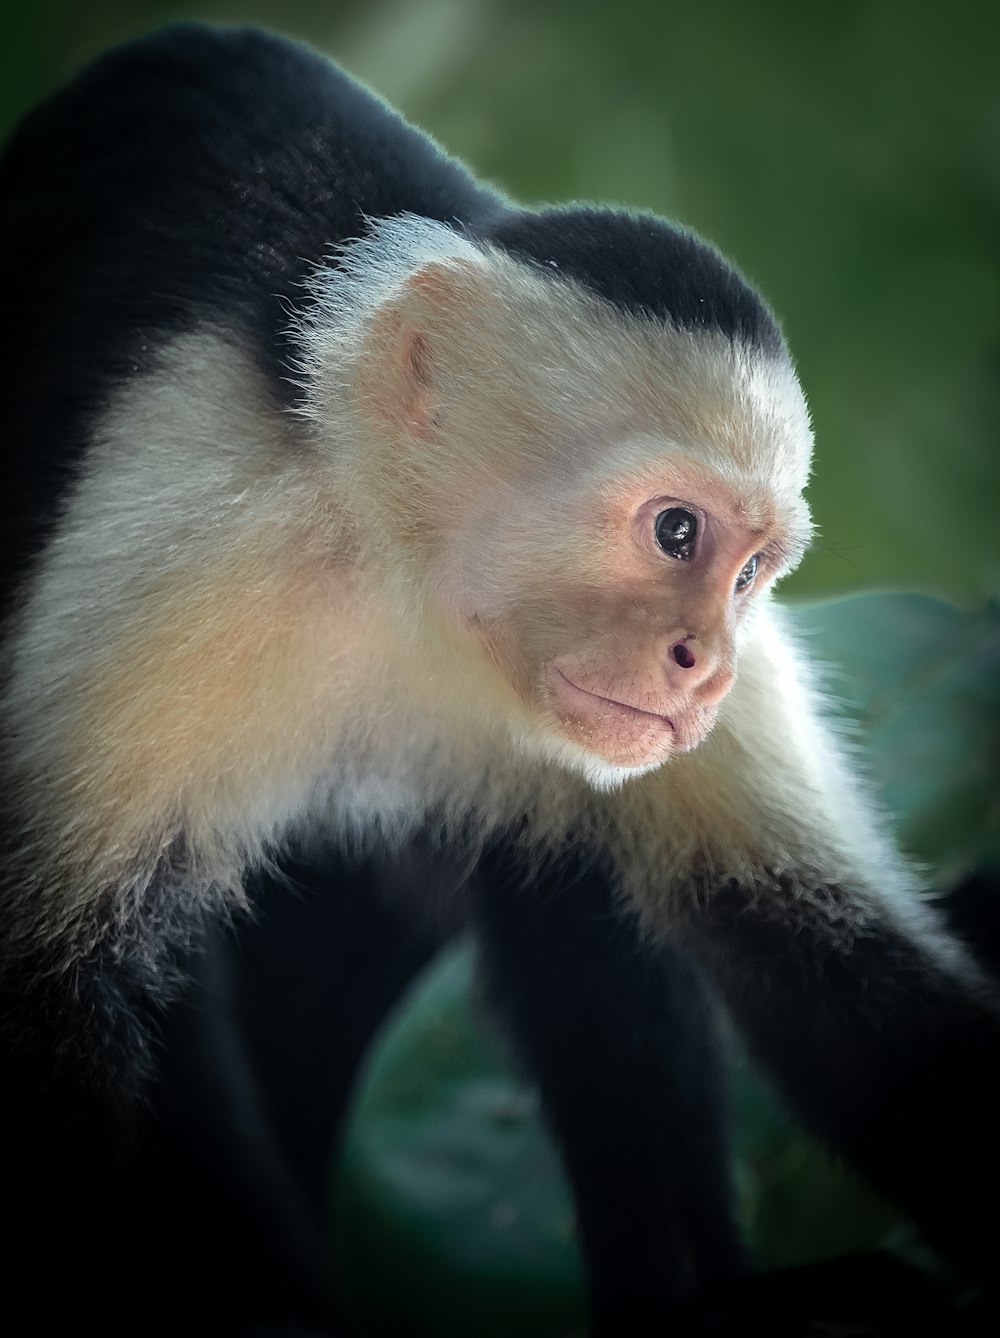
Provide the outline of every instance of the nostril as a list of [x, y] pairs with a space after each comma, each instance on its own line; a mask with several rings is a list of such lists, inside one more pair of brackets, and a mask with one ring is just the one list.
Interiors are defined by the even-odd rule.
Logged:
[[688, 669], [694, 667], [695, 663], [695, 659], [693, 655], [683, 642], [678, 642], [672, 649], [672, 655], [675, 661], [681, 668]]

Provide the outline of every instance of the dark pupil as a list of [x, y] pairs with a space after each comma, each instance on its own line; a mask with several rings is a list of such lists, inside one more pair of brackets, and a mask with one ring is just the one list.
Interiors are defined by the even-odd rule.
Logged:
[[692, 556], [693, 544], [697, 529], [697, 518], [689, 511], [683, 508], [671, 508], [659, 513], [655, 521], [655, 535], [657, 543], [666, 554], [685, 561]]

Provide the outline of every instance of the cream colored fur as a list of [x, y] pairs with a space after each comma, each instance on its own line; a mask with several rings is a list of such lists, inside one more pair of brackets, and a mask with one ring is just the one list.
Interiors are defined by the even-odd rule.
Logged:
[[[589, 832], [617, 858], [624, 891], [658, 932], [685, 913], [678, 900], [695, 881], [794, 879], [807, 899], [836, 882], [855, 898], [857, 933], [870, 909], [897, 916], [953, 965], [958, 961], [925, 921], [912, 877], [893, 850], [842, 746], [819, 721], [818, 697], [766, 592], [740, 631], [740, 673], [712, 735], [696, 750], [644, 775], [612, 767], [538, 722], [497, 667], [477, 652], [457, 617], [467, 608], [503, 612], [513, 590], [538, 587], [562, 552], [554, 519], [633, 478], [655, 481], [666, 459], [692, 462], [739, 493], [748, 516], [781, 515], [793, 564], [809, 536], [803, 500], [811, 443], [804, 402], [788, 362], [764, 359], [712, 333], [698, 337], [620, 315], [584, 292], [466, 243], [440, 225], [404, 218], [383, 225], [314, 277], [315, 310], [302, 322], [304, 409], [297, 417], [278, 410], [240, 350], [209, 328], [164, 347], [157, 372], [121, 387], [107, 406], [58, 530], [27, 588], [11, 634], [3, 712], [9, 806], [22, 833], [18, 875], [42, 908], [24, 927], [79, 952], [130, 909], [180, 835], [186, 839], [190, 892], [210, 903], [241, 898], [245, 871], [297, 827], [323, 826], [348, 841], [398, 840], [440, 804], [471, 840], [525, 812], [541, 849]], [[437, 388], [451, 413], [428, 452], [415, 425], [404, 451], [375, 450], [393, 343], [409, 322], [429, 332]], [[442, 285], [459, 315], [441, 310]]]

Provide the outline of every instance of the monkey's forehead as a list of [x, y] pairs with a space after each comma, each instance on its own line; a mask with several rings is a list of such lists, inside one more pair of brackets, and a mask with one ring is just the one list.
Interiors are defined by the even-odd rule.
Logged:
[[[494, 366], [513, 362], [522, 391], [557, 406], [575, 430], [576, 445], [592, 436], [596, 445], [609, 444], [609, 437], [657, 440], [683, 448], [709, 464], [733, 467], [749, 476], [781, 478], [781, 489], [800, 492], [807, 481], [813, 446], [807, 403], [781, 337], [759, 341], [744, 332], [724, 329], [714, 322], [689, 326], [640, 308], [626, 309], [558, 271], [546, 272], [491, 249], [484, 259], [500, 302], [490, 315], [491, 332], [485, 335]], [[715, 256], [716, 265], [727, 274], [725, 262]]]
[[[547, 438], [564, 446], [536, 457], [537, 464], [583, 481], [669, 491], [679, 471], [703, 488], [718, 479], [748, 496], [756, 492], [789, 507], [800, 497], [808, 481], [814, 442], [805, 398], [788, 357], [748, 347], [716, 331], [689, 331], [646, 318], [627, 315], [572, 291], [550, 298], [547, 311], [526, 303], [517, 354], [523, 373], [518, 382], [538, 413], [545, 404], [555, 406]], [[567, 338], [559, 334], [560, 314], [573, 330]], [[588, 308], [584, 320], [576, 309], [581, 302]]]
[[736, 484], [752, 486], [755, 482], [782, 496], [800, 495], [808, 479], [814, 442], [805, 398], [788, 357], [742, 345], [715, 331], [690, 332], [645, 321], [635, 333], [627, 395], [635, 428], [619, 446], [621, 462], [656, 468], [661, 459], [673, 463], [679, 452], [704, 470]]

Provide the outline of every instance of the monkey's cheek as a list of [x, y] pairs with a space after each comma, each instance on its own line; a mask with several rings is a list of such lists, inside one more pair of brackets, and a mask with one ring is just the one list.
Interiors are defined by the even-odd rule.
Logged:
[[616, 766], [647, 768], [665, 761], [677, 748], [677, 732], [671, 720], [591, 693], [578, 687], [553, 667], [547, 681], [549, 703], [560, 733], [574, 744]]

